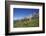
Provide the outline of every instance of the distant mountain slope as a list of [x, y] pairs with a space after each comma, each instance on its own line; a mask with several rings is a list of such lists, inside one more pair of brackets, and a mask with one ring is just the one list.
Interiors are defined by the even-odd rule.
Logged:
[[28, 16], [21, 18], [23, 19], [18, 20], [14, 20], [14, 27], [39, 27], [39, 13], [35, 13], [33, 14], [31, 15], [33, 16]]
[[31, 15], [33, 16], [30, 16], [24, 17], [23, 21], [25, 18], [25, 20], [29, 19], [27, 20], [35, 19], [39, 19], [39, 13], [37, 12], [35, 13]]
[[26, 16], [19, 20], [17, 21], [21, 21], [20, 20], [22, 21], [27, 20], [35, 19], [39, 19], [39, 13], [37, 12], [31, 15]]
[[39, 18], [39, 13], [35, 13], [34, 15], [33, 13], [32, 19], [36, 19]]

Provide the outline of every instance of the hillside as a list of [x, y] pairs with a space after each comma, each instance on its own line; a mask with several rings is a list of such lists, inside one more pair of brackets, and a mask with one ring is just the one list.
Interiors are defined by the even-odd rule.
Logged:
[[38, 27], [39, 25], [39, 13], [36, 12], [35, 14], [32, 14], [32, 16], [28, 16], [23, 18], [24, 19], [18, 20], [14, 20], [14, 27]]

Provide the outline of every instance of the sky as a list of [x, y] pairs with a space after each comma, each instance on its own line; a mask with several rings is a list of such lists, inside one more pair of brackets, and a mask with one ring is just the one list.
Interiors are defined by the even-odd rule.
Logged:
[[34, 9], [30, 8], [32, 9], [26, 8], [13, 8], [13, 19], [16, 20], [22, 19], [24, 17], [29, 15], [32, 16], [32, 14], [37, 13], [35, 12], [39, 12], [39, 9]]

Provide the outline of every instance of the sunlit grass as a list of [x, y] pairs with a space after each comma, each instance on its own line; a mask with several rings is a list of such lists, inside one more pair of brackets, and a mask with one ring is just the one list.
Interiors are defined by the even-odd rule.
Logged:
[[14, 27], [38, 27], [39, 25], [39, 19], [33, 19], [29, 20], [27, 20], [21, 21], [23, 20], [19, 21], [21, 20], [15, 21], [14, 19]]

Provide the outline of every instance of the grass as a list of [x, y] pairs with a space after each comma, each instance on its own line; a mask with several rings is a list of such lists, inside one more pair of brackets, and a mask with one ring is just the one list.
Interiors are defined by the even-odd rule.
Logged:
[[14, 27], [38, 27], [39, 25], [39, 19], [37, 18], [38, 19], [33, 19], [29, 20], [25, 19], [27, 20], [15, 20], [13, 21]]

